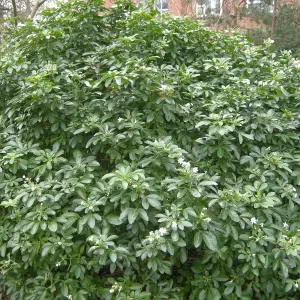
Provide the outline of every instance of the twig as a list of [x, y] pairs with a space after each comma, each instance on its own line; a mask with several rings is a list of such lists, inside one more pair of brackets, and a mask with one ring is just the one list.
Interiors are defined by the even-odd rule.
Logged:
[[43, 0], [38, 2], [37, 2], [33, 8], [28, 18], [29, 18], [33, 19], [35, 16], [37, 12], [41, 5], [42, 5], [48, 0]]

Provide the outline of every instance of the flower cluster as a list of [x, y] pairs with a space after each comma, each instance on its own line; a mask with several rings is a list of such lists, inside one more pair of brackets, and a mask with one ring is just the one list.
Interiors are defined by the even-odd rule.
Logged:
[[198, 169], [199, 168], [195, 167], [191, 169], [191, 165], [190, 163], [185, 161], [184, 158], [183, 159], [182, 157], [178, 159], [178, 162], [182, 167], [183, 168], [188, 171], [191, 170], [193, 170], [191, 171], [195, 174], [198, 173]]
[[162, 84], [159, 88], [161, 98], [163, 96], [170, 96], [173, 92], [173, 88], [171, 86], [164, 84]]
[[266, 40], [264, 40], [264, 44], [268, 47], [270, 47], [274, 42], [275, 41], [269, 38]]
[[163, 227], [159, 229], [154, 232], [152, 231], [150, 232], [148, 237], [147, 240], [151, 243], [158, 240], [160, 238], [168, 233], [166, 228]]
[[192, 103], [188, 103], [182, 106], [182, 107], [185, 112], [185, 113], [189, 113], [193, 106], [193, 104]]
[[252, 217], [251, 220], [252, 225], [256, 224], [258, 220], [254, 217]]
[[189, 109], [194, 105], [192, 103], [188, 103], [184, 105], [185, 108]]
[[203, 208], [201, 214], [200, 212], [200, 217], [202, 220], [207, 222], [208, 224], [211, 220], [211, 218], [206, 216], [204, 212], [208, 211], [207, 210], [207, 208]]
[[109, 292], [111, 293], [120, 292], [122, 289], [122, 285], [117, 283], [116, 281], [115, 283], [111, 288]]

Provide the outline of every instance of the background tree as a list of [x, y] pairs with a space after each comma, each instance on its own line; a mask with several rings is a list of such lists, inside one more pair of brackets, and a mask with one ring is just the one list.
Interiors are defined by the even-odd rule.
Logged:
[[[299, 49], [300, 49], [300, 1], [287, 1], [283, 0], [274, 2], [269, 0], [262, 1], [254, 0], [242, 1], [224, 0], [222, 3], [222, 11], [221, 16], [207, 14], [204, 18], [207, 24], [213, 28], [224, 30], [225, 29], [232, 29], [239, 30], [248, 36], [257, 44], [262, 44], [266, 39], [271, 38], [275, 41], [274, 46], [277, 50], [287, 49], [292, 51], [293, 55], [298, 56], [300, 55]], [[276, 8], [274, 7], [274, 3], [276, 4]]]
[[[17, 19], [24, 20], [28, 18], [34, 18], [37, 12], [43, 5], [47, 0], [33, 1], [35, 0], [0, 0], [0, 10], [2, 17], [7, 16], [12, 16], [16, 18]], [[53, 3], [53, 1], [48, 1], [49, 3]]]

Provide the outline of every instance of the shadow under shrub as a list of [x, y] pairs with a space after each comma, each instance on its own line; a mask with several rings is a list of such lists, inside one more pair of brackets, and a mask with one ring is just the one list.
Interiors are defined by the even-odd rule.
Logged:
[[110, 12], [106, 11], [100, 1], [76, 1], [61, 4], [56, 10], [46, 10], [36, 23], [27, 23], [17, 28], [2, 51], [0, 62], [0, 195], [0, 269], [0, 284], [12, 299], [208, 299], [297, 299], [300, 267], [299, 255], [300, 241], [299, 185], [300, 181], [300, 91], [299, 64], [291, 58], [289, 53], [273, 54], [270, 43], [256, 48], [241, 36], [228, 36], [205, 29], [199, 22], [157, 15], [154, 11], [139, 10], [129, 3], [122, 2]]

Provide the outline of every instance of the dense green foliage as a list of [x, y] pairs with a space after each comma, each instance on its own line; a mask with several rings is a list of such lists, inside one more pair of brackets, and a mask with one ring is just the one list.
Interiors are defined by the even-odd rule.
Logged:
[[0, 56], [0, 171], [0, 269], [0, 285], [6, 288], [11, 300], [75, 299], [205, 299], [209, 300], [222, 299], [296, 299], [300, 282], [300, 213], [299, 209], [300, 161], [300, 67], [287, 52], [277, 55], [270, 50], [270, 44], [260, 47], [251, 46], [243, 37], [225, 35], [205, 29], [199, 22], [157, 15], [154, 11], [137, 10], [133, 5], [124, 2], [108, 14], [98, 0], [86, 2], [76, 0], [62, 5], [55, 11], [45, 11], [38, 22], [19, 26]]

